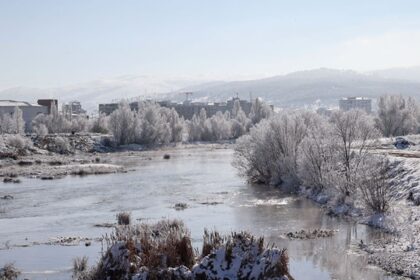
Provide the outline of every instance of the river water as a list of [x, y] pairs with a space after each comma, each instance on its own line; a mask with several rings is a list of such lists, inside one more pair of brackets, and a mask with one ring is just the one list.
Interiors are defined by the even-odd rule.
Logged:
[[[0, 196], [7, 194], [13, 195], [15, 199], [2, 202], [0, 216], [0, 266], [11, 261], [23, 272], [22, 277], [30, 279], [71, 279], [72, 260], [78, 256], [88, 256], [90, 265], [97, 261], [101, 250], [101, 242], [95, 242], [90, 246], [33, 245], [26, 247], [34, 242], [42, 243], [59, 236], [75, 236], [98, 238], [112, 230], [107, 228], [95, 227], [95, 224], [115, 222], [115, 214], [121, 211], [130, 211], [133, 219], [152, 222], [164, 218], [178, 218], [183, 220], [191, 231], [194, 246], [200, 247], [204, 227], [226, 233], [233, 231], [247, 230], [257, 235], [264, 235], [267, 241], [289, 249], [291, 275], [300, 280], [315, 279], [394, 279], [375, 267], [366, 265], [366, 257], [356, 251], [358, 242], [379, 238], [379, 233], [372, 229], [336, 218], [329, 217], [314, 203], [305, 199], [281, 193], [277, 188], [247, 185], [231, 165], [233, 153], [231, 149], [215, 149], [208, 146], [199, 146], [194, 148], [170, 150], [171, 158], [164, 161], [162, 151], [148, 152], [149, 160], [134, 153], [119, 160], [134, 170], [127, 173], [80, 177], [66, 177], [60, 180], [46, 181], [35, 179], [24, 179], [21, 184], [0, 184]], [[310, 240], [289, 240], [282, 238], [282, 234], [291, 231], [317, 228], [339, 230], [334, 237]], [[189, 208], [179, 211], [174, 209], [175, 203], [186, 203]]]

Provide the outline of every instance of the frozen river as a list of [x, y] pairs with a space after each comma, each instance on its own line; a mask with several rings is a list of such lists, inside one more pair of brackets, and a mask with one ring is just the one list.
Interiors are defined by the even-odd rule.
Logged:
[[[135, 153], [121, 160], [135, 170], [128, 173], [81, 177], [66, 177], [60, 180], [46, 181], [35, 179], [24, 179], [21, 184], [0, 184], [0, 196], [11, 194], [14, 200], [1, 201], [0, 224], [0, 266], [11, 261], [23, 272], [22, 277], [33, 279], [70, 279], [72, 259], [78, 256], [88, 256], [91, 264], [100, 256], [101, 246], [100, 242], [93, 242], [92, 246], [85, 247], [83, 243], [79, 246], [39, 245], [24, 246], [37, 242], [43, 243], [60, 236], [78, 236], [92, 238], [100, 237], [112, 229], [94, 226], [97, 224], [115, 222], [115, 214], [121, 211], [130, 211], [134, 220], [156, 221], [163, 218], [178, 218], [183, 220], [190, 229], [195, 247], [200, 245], [204, 228], [215, 229], [224, 232], [246, 230], [258, 235], [264, 235], [267, 241], [275, 243], [279, 247], [288, 247], [291, 275], [300, 280], [311, 279], [392, 279], [375, 267], [367, 266], [365, 257], [356, 253], [357, 242], [379, 237], [378, 233], [369, 228], [327, 216], [317, 205], [305, 199], [283, 194], [276, 188], [249, 185], [236, 175], [236, 171], [231, 165], [233, 151], [229, 149], [212, 149], [207, 146], [196, 148], [170, 150], [171, 160], [162, 159], [163, 151], [150, 152], [150, 160], [142, 159]], [[280, 237], [286, 232], [315, 228], [334, 229], [339, 230], [334, 237], [314, 240], [287, 240]], [[188, 208], [179, 212], [173, 208], [176, 203], [186, 203]]]

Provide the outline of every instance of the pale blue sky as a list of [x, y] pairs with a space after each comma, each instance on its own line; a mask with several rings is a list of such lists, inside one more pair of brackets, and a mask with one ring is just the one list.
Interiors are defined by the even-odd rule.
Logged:
[[121, 1], [59, 0], [0, 0], [0, 89], [17, 86], [44, 87], [68, 85], [81, 82], [124, 75], [178, 76], [195, 78], [200, 77], [212, 79], [254, 78], [286, 73], [291, 71], [321, 67], [350, 68], [362, 71], [373, 69], [420, 64], [420, 1], [415, 0], [385, 1], [338, 1], [290, 1], [178, 0]]

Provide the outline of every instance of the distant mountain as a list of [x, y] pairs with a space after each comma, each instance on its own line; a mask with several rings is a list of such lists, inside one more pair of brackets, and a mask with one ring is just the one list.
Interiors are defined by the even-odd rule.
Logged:
[[243, 99], [259, 96], [276, 106], [283, 107], [298, 107], [312, 104], [319, 100], [323, 105], [336, 106], [339, 98], [349, 96], [362, 96], [374, 98], [384, 94], [397, 94], [410, 95], [420, 99], [420, 75], [416, 74], [420, 67], [381, 70], [365, 73], [359, 73], [351, 70], [319, 69], [295, 72], [290, 74], [262, 79], [241, 81], [219, 81], [197, 80], [182, 78], [171, 78], [161, 79], [149, 76], [123, 76], [112, 79], [102, 80], [67, 87], [43, 89], [31, 88], [13, 88], [0, 91], [0, 99], [10, 99], [34, 102], [40, 98], [58, 98], [60, 103], [78, 99], [89, 112], [95, 112], [98, 108], [98, 104], [138, 97], [143, 99], [148, 98], [159, 100], [170, 100], [181, 101], [185, 99], [184, 92], [193, 92], [193, 99], [199, 101], [222, 101], [237, 95]]
[[196, 86], [193, 88], [188, 87], [180, 90], [183, 91], [194, 91], [193, 99], [223, 100], [237, 95], [242, 98], [249, 99], [251, 95], [254, 97], [259, 96], [277, 106], [284, 107], [299, 107], [305, 105], [312, 104], [319, 99], [323, 105], [338, 105], [337, 100], [342, 97], [351, 96], [362, 96], [374, 98], [384, 94], [399, 94], [415, 96], [420, 99], [420, 81], [414, 81], [386, 78], [371, 74], [364, 74], [349, 70], [339, 70], [323, 68], [319, 69], [295, 72], [290, 74], [263, 79], [255, 80], [221, 83], [217, 85], [204, 87]]

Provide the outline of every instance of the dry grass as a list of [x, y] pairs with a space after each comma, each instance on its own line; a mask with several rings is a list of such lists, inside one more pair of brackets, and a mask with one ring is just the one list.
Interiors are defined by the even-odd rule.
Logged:
[[77, 257], [77, 258], [73, 260], [73, 276], [76, 276], [87, 271], [88, 269], [88, 259], [85, 255], [84, 257]]
[[225, 241], [223, 237], [216, 231], [209, 232], [206, 228], [204, 231], [203, 240], [203, 244], [201, 258], [202, 258], [208, 255], [215, 249], [220, 247]]
[[190, 235], [183, 222], [178, 220], [166, 220], [151, 226], [144, 224], [140, 226], [141, 230], [139, 232], [140, 242], [142, 246], [143, 250], [141, 254], [141, 265], [151, 268], [168, 267], [176, 267], [182, 265], [191, 268], [195, 261]]
[[118, 225], [130, 225], [131, 221], [131, 214], [128, 212], [120, 212], [119, 214], [118, 212], [116, 216]]
[[[229, 267], [236, 257], [235, 253], [239, 248], [245, 252], [256, 252], [258, 258], [266, 259], [282, 252], [276, 263], [269, 263], [263, 276], [275, 278], [286, 274], [291, 280], [288, 270], [288, 257], [285, 250], [272, 251], [264, 245], [264, 239], [255, 237], [247, 232], [232, 233], [226, 236], [222, 236], [216, 231], [205, 230], [204, 234], [202, 254], [194, 253], [191, 241], [190, 233], [181, 220], [165, 220], [152, 224], [142, 223], [137, 225], [130, 225], [118, 226], [112, 234], [104, 237], [103, 242], [103, 255], [97, 266], [91, 269], [87, 269], [87, 260], [79, 259], [74, 262], [74, 274], [78, 280], [121, 279], [130, 279], [135, 274], [147, 271], [147, 279], [153, 280], [162, 279], [199, 279], [204, 275], [198, 274], [194, 275], [192, 271], [195, 264], [199, 263], [206, 257], [213, 258], [214, 251], [219, 249], [225, 251], [225, 260]], [[170, 268], [177, 268], [184, 267], [191, 273], [188, 277], [177, 275]], [[244, 258], [245, 265], [253, 265], [254, 260]], [[259, 265], [259, 260], [254, 264]], [[208, 266], [208, 270], [214, 269]]]

